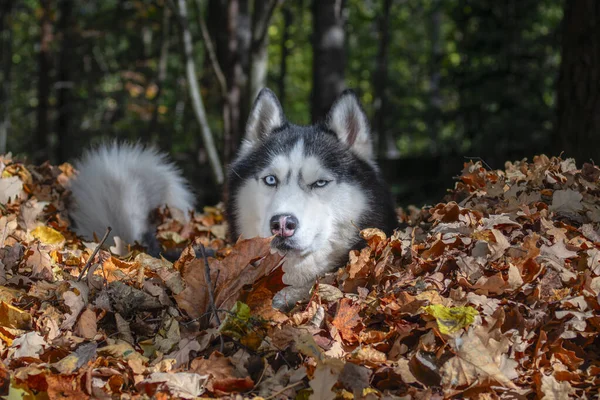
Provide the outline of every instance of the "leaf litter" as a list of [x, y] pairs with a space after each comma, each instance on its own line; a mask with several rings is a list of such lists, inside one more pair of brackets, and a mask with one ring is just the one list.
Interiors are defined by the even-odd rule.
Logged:
[[[418, 399], [470, 398], [483, 399], [545, 399], [594, 398], [600, 389], [600, 301], [600, 168], [588, 163], [578, 170], [573, 160], [541, 156], [505, 165], [505, 170], [486, 170], [480, 162], [468, 162], [444, 201], [432, 207], [398, 209], [404, 226], [389, 237], [374, 228], [360, 232], [368, 246], [351, 252], [348, 264], [317, 281], [310, 300], [283, 314], [270, 306], [274, 294], [283, 287], [280, 256], [269, 250], [269, 239], [253, 239], [227, 244], [222, 206], [207, 207], [182, 226], [167, 209], [158, 210], [158, 236], [165, 249], [182, 248], [181, 257], [174, 263], [146, 255], [141, 247], [108, 242], [91, 260], [91, 270], [77, 280], [98, 244], [82, 242], [70, 230], [65, 210], [69, 200], [68, 183], [74, 172], [70, 164], [30, 166], [2, 156], [0, 166], [0, 396], [63, 398], [194, 398], [199, 397], [349, 399], [355, 398]], [[207, 283], [204, 259], [196, 253], [199, 243], [216, 253], [208, 260], [211, 288]], [[212, 305], [220, 318], [217, 324]]]

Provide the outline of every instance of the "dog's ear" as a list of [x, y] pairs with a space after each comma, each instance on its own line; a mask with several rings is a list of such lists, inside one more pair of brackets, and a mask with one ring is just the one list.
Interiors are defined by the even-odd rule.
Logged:
[[275, 94], [269, 88], [263, 88], [259, 93], [255, 101], [247, 121], [245, 133], [245, 138], [247, 142], [254, 143], [263, 139], [269, 135], [274, 129], [282, 126], [285, 122], [285, 117], [280, 103]]
[[372, 160], [374, 155], [373, 150], [368, 119], [357, 97], [352, 90], [345, 90], [338, 98], [333, 105], [329, 113], [327, 120], [327, 125], [338, 137], [343, 143], [347, 144], [352, 151], [360, 157], [366, 160]]

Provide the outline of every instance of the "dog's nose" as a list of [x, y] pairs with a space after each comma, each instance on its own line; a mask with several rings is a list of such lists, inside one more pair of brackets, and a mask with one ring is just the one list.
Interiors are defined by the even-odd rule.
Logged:
[[278, 236], [285, 238], [293, 236], [298, 226], [298, 221], [296, 217], [292, 215], [284, 215], [280, 214], [272, 217], [270, 221], [270, 225], [272, 234]]

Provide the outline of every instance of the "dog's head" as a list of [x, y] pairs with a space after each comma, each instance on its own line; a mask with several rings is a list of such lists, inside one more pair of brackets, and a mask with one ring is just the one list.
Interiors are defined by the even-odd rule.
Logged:
[[274, 93], [264, 88], [258, 96], [248, 119], [244, 140], [239, 153], [230, 170], [228, 211], [231, 232], [235, 240], [240, 234], [243, 238], [276, 236], [272, 245], [282, 251], [293, 252], [302, 256], [329, 246], [347, 251], [358, 239], [360, 220], [367, 209], [372, 196], [365, 188], [379, 181], [373, 159], [373, 151], [367, 118], [356, 96], [351, 91], [344, 92], [333, 105], [324, 123], [310, 126], [298, 126], [287, 122], [280, 104]]

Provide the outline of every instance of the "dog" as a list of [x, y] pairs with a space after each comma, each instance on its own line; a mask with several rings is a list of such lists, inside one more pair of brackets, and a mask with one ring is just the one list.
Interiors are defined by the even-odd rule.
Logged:
[[343, 92], [331, 107], [326, 121], [311, 126], [301, 126], [288, 122], [275, 93], [265, 88], [259, 93], [249, 116], [240, 150], [230, 167], [228, 177], [228, 198], [226, 207], [231, 239], [274, 236], [271, 247], [285, 254], [283, 269], [283, 283], [289, 285], [274, 296], [273, 307], [285, 309], [308, 296], [310, 288], [318, 277], [345, 263], [350, 250], [365, 246], [358, 232], [367, 227], [379, 228], [390, 235], [398, 224], [391, 194], [377, 166], [367, 117], [356, 95], [350, 91]]
[[[326, 120], [316, 125], [302, 126], [289, 123], [275, 94], [265, 87], [257, 96], [246, 125], [244, 139], [228, 173], [226, 212], [231, 239], [273, 236], [271, 248], [284, 254], [283, 281], [288, 286], [274, 296], [273, 306], [283, 310], [308, 296], [310, 288], [318, 277], [345, 263], [350, 250], [365, 246], [358, 233], [368, 227], [378, 228], [390, 235], [398, 223], [391, 194], [376, 164], [368, 120], [357, 97], [350, 91], [342, 93], [332, 107]], [[118, 236], [127, 243], [139, 242], [147, 246], [150, 254], [157, 256], [160, 251], [150, 216], [153, 210], [163, 205], [183, 211], [186, 219], [194, 206], [192, 192], [179, 171], [165, 155], [152, 148], [134, 144], [118, 144], [114, 142], [88, 151], [75, 165], [78, 172], [70, 187], [74, 204], [69, 213], [75, 232], [87, 239], [103, 235], [108, 225], [113, 228], [110, 237]]]

